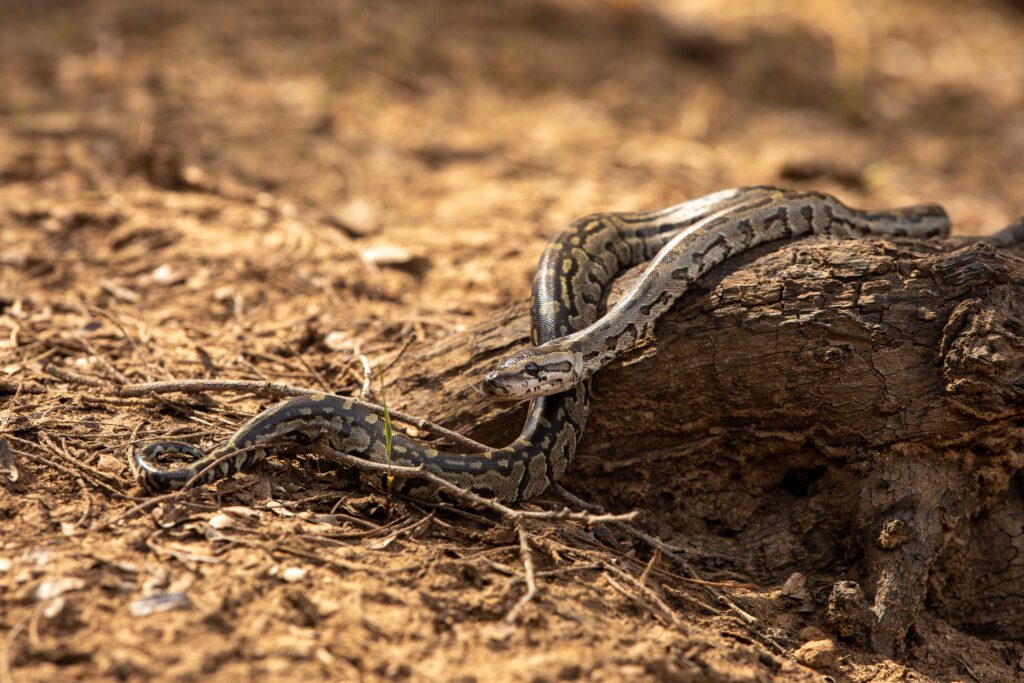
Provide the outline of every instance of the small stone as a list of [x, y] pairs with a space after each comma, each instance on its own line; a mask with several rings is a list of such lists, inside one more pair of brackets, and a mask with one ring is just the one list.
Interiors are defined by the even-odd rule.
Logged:
[[168, 264], [164, 264], [151, 271], [150, 278], [153, 284], [165, 286], [174, 284], [178, 284], [184, 281], [184, 275], [177, 271]]
[[300, 581], [304, 579], [308, 571], [306, 568], [298, 567], [288, 567], [281, 572], [280, 577], [286, 582], [292, 583]]
[[787, 578], [780, 591], [782, 596], [798, 600], [804, 600], [810, 598], [806, 586], [806, 579], [804, 575], [798, 572], [795, 572]]
[[231, 515], [221, 512], [213, 515], [207, 522], [210, 527], [216, 530], [231, 528], [235, 525], [235, 520]]
[[825, 639], [826, 635], [822, 630], [814, 626], [806, 626], [799, 631], [797, 635], [801, 640], [808, 641]]
[[801, 646], [795, 653], [797, 660], [811, 668], [818, 670], [828, 669], [834, 666], [836, 662], [836, 645], [830, 640], [826, 639], [810, 641]]
[[122, 459], [110, 454], [101, 454], [98, 459], [95, 466], [97, 470], [113, 474], [117, 474], [123, 471], [125, 467], [125, 463]]
[[352, 351], [355, 347], [355, 342], [352, 338], [349, 333], [335, 330], [328, 333], [324, 338], [324, 344], [330, 351]]
[[192, 605], [186, 594], [179, 592], [158, 593], [129, 603], [129, 613], [135, 617], [142, 617], [161, 612], [179, 609], [187, 609]]
[[815, 611], [814, 602], [806, 584], [806, 579], [804, 575], [798, 572], [793, 572], [780, 589], [780, 595], [784, 598], [796, 604], [797, 611], [803, 613], [809, 613]]
[[193, 165], [187, 165], [182, 168], [182, 179], [191, 186], [202, 186], [210, 184], [210, 178], [200, 167]]
[[379, 266], [395, 266], [408, 264], [413, 261], [416, 257], [411, 251], [403, 247], [395, 245], [382, 244], [365, 249], [361, 254], [362, 260], [368, 263]]
[[364, 199], [356, 198], [337, 207], [332, 211], [331, 216], [338, 226], [347, 232], [360, 236], [370, 234], [378, 231], [381, 225], [378, 211], [373, 204]]

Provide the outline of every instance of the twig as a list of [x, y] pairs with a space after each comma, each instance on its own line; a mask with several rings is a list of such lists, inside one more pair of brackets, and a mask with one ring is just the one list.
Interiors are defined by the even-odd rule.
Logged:
[[[640, 600], [635, 596], [631, 596], [634, 600], [638, 600], [653, 613], [658, 614], [670, 622], [670, 624], [685, 634], [689, 631], [673, 610], [651, 589], [642, 583], [636, 578], [612, 564], [605, 564], [604, 569], [613, 573], [632, 584], [646, 600]], [[613, 586], [625, 595], [629, 595], [609, 577], [605, 577]]]
[[183, 393], [200, 393], [210, 391], [220, 391], [238, 393], [249, 393], [282, 396], [297, 396], [316, 392], [284, 384], [267, 381], [237, 380], [205, 380], [174, 380], [129, 384], [116, 388], [116, 395], [123, 397], [143, 397], [152, 394], [157, 394], [178, 392]]
[[95, 387], [107, 387], [108, 384], [98, 379], [71, 372], [57, 367], [47, 363], [43, 368], [43, 371], [65, 381]]
[[982, 679], [973, 671], [972, 667], [968, 664], [962, 654], [957, 657], [958, 660], [963, 666], [965, 670], [976, 682], [980, 683]]
[[272, 381], [255, 365], [245, 357], [245, 351], [235, 356], [235, 360], [250, 370], [255, 376], [259, 377], [261, 381], [270, 383]]
[[123, 385], [128, 383], [128, 379], [102, 354], [86, 339], [80, 335], [75, 335], [76, 340], [83, 345], [88, 352], [95, 357], [97, 361], [106, 372], [109, 379], [117, 384]]
[[[577, 565], [551, 570], [535, 572], [535, 579], [540, 578], [545, 578], [585, 571], [599, 571], [603, 569], [604, 565], [597, 563], [586, 563], [588, 564]], [[510, 579], [510, 585], [525, 581], [525, 577], [514, 577]], [[490, 562], [490, 566], [501, 571], [499, 563]], [[510, 567], [509, 570], [503, 573], [511, 573]]]
[[0, 394], [13, 394], [17, 395], [26, 394], [30, 394], [35, 395], [47, 393], [42, 387], [34, 385], [27, 385], [22, 382], [12, 382], [4, 380], [0, 382]]
[[595, 514], [573, 511], [568, 509], [535, 511], [511, 508], [495, 500], [483, 497], [430, 472], [421, 467], [400, 466], [392, 464], [389, 469], [385, 464], [371, 461], [328, 448], [327, 455], [332, 459], [352, 466], [362, 470], [384, 473], [391, 472], [394, 476], [424, 479], [468, 503], [493, 510], [509, 521], [518, 522], [524, 519], [555, 520], [572, 520], [589, 524], [610, 523], [634, 520], [639, 514], [635, 511], [623, 514]]
[[299, 548], [280, 544], [273, 540], [269, 542], [232, 537], [231, 542], [237, 544], [260, 549], [272, 557], [272, 553], [276, 551], [300, 557], [347, 571], [362, 571], [373, 574], [380, 573], [379, 569], [375, 567], [351, 562], [344, 560], [321, 555]]
[[402, 346], [393, 358], [384, 366], [383, 371], [386, 372], [399, 361], [416, 337], [416, 333], [414, 332], [406, 338]]
[[363, 539], [381, 536], [387, 533], [385, 539], [389, 543], [402, 534], [411, 533], [425, 524], [434, 520], [434, 513], [432, 512], [417, 520], [409, 515], [397, 519], [385, 525], [361, 531], [332, 533], [328, 532], [320, 533], [296, 533], [297, 537], [349, 547], [349, 544], [342, 543], [341, 540]]
[[299, 361], [306, 369], [325, 392], [331, 393], [331, 389], [328, 383], [321, 374], [308, 363], [301, 352], [292, 346], [292, 352]]
[[41, 444], [54, 455], [62, 456], [76, 467], [89, 473], [98, 479], [112, 485], [115, 481], [119, 483], [116, 477], [101, 471], [79, 460], [69, 452], [65, 439], [61, 438], [61, 446], [59, 449], [47, 432], [41, 430], [38, 432]]
[[141, 348], [127, 331], [118, 319], [108, 312], [93, 306], [86, 304], [85, 308], [94, 315], [104, 318], [114, 325], [118, 329], [133, 348], [145, 367], [145, 375], [148, 380], [152, 380], [153, 374], [153, 370], [145, 354], [143, 354]]
[[79, 476], [78, 479], [79, 486], [81, 487], [81, 494], [85, 504], [83, 512], [75, 523], [75, 528], [83, 528], [91, 515], [92, 509], [92, 501], [83, 477]]
[[[621, 521], [615, 521], [612, 525], [659, 551], [682, 569], [686, 577], [693, 583], [700, 586], [718, 603], [723, 605], [739, 618], [744, 628], [760, 642], [780, 655], [793, 659], [792, 654], [772, 637], [759, 631], [755, 626], [759, 623], [758, 619], [741, 608], [711, 582], [704, 580], [688, 562], [677, 554], [680, 550], [656, 537]], [[602, 508], [584, 501], [562, 487], [556, 484], [553, 489], [567, 500], [578, 506], [600, 511]]]
[[519, 538], [520, 557], [524, 568], [524, 578], [527, 588], [526, 592], [517, 602], [505, 617], [505, 621], [510, 624], [515, 623], [521, 611], [537, 594], [534, 565], [529, 544], [529, 538], [521, 520], [516, 525]]
[[41, 652], [45, 650], [39, 630], [39, 624], [45, 612], [53, 606], [57, 606], [57, 611], [62, 610], [66, 599], [62, 596], [57, 596], [39, 602], [31, 614], [27, 630], [28, 638], [28, 643], [30, 652]]
[[430, 512], [426, 516], [416, 520], [412, 519], [412, 515], [408, 515], [409, 521], [401, 525], [390, 534], [376, 543], [372, 544], [372, 549], [382, 549], [403, 535], [413, 538], [413, 533], [433, 523], [436, 517], [434, 512]]
[[578, 507], [594, 512], [602, 513], [606, 511], [599, 505], [591, 503], [577, 496], [562, 486], [561, 484], [556, 483], [552, 485], [550, 490], [556, 493]]
[[648, 563], [639, 578], [640, 583], [646, 585], [649, 575], [651, 571], [661, 558], [661, 552], [659, 548], [655, 548]]
[[372, 372], [368, 358], [365, 355], [361, 354], [357, 357], [363, 368], [364, 374], [361, 392], [361, 396], [365, 399], [371, 397], [372, 383]]
[[[684, 600], [694, 605], [708, 615], [712, 615], [717, 616], [723, 614], [720, 609], [702, 600], [691, 592], [675, 588], [671, 585], [662, 585], [662, 590], [669, 593], [680, 600]], [[671, 574], [669, 576], [676, 576]]]
[[[452, 505], [442, 501], [416, 500], [407, 499], [406, 503], [416, 509], [423, 511], [428, 508], [434, 510], [443, 510], [453, 515], [463, 519], [472, 521], [484, 527], [493, 527], [498, 523], [491, 519], [480, 514], [477, 514], [463, 507]], [[443, 524], [442, 520], [438, 519], [438, 523]]]
[[[86, 481], [95, 486], [104, 490], [117, 498], [130, 500], [134, 499], [102, 481], [98, 480], [83, 472], [74, 470], [43, 457], [24, 451], [11, 448], [13, 452], [38, 464], [45, 465], [69, 475], [74, 478], [82, 477]], [[16, 439], [37, 447], [37, 444], [19, 439], [12, 436], [10, 438]]]
[[[138, 438], [138, 434], [146, 422], [145, 421], [137, 422], [132, 431], [131, 438], [128, 443], [128, 447], [129, 451], [139, 443]], [[129, 457], [127, 459], [130, 471], [134, 479], [138, 480], [140, 473], [133, 458]]]
[[[612, 525], [633, 537], [660, 551], [666, 556], [682, 568], [687, 578], [700, 585], [706, 586], [711, 583], [704, 580], [699, 575], [685, 559], [676, 554], [682, 550], [671, 545], [654, 536], [635, 527], [621, 522], [617, 522]], [[556, 484], [552, 487], [557, 493], [576, 506], [596, 512], [604, 512], [604, 508], [579, 498], [560, 485]]]

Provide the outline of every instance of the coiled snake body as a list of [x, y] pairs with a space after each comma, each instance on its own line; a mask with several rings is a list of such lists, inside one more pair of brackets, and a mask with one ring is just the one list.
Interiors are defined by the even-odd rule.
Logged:
[[[391, 463], [419, 467], [478, 493], [510, 502], [537, 496], [560, 477], [574, 453], [589, 410], [589, 375], [645, 337], [659, 317], [701, 276], [726, 259], [763, 242], [809, 234], [856, 236], [868, 234], [928, 237], [948, 234], [949, 221], [942, 207], [926, 204], [881, 213], [850, 209], [829, 195], [764, 187], [729, 189], [655, 212], [593, 214], [575, 220], [546, 247], [538, 266], [532, 288], [532, 347], [513, 356], [485, 379], [484, 388], [492, 395], [510, 398], [532, 397], [528, 418], [518, 438], [507, 447], [467, 454], [443, 451], [423, 445], [399, 432], [393, 435]], [[360, 402], [334, 395], [310, 394], [289, 399], [251, 418], [225, 443], [206, 454], [191, 445], [170, 441], [153, 443], [136, 452], [134, 460], [143, 482], [153, 490], [177, 489], [193, 479], [198, 485], [227, 477], [263, 458], [273, 443], [293, 434], [326, 435], [332, 448], [382, 464], [386, 459], [384, 420]], [[602, 318], [597, 315], [610, 283], [622, 270], [651, 260], [638, 282]], [[171, 469], [154, 461], [162, 454], [184, 454], [194, 458], [188, 465]], [[409, 489], [415, 495], [431, 495], [430, 488]]]

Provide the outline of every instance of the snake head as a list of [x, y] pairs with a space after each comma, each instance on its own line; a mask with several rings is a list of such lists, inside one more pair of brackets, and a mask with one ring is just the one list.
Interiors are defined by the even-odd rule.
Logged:
[[492, 397], [505, 400], [517, 400], [550, 395], [569, 390], [580, 379], [577, 369], [577, 354], [567, 350], [548, 350], [542, 346], [520, 351], [502, 363], [498, 368], [487, 375], [483, 382], [483, 390]]

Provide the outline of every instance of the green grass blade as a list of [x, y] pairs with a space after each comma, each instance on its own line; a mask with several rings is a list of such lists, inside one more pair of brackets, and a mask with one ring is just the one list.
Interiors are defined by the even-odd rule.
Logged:
[[378, 372], [380, 384], [381, 401], [384, 415], [385, 431], [386, 462], [387, 468], [387, 491], [390, 496], [392, 489], [394, 480], [394, 476], [391, 471], [392, 459], [392, 449], [393, 431], [386, 399], [383, 369], [378, 358]]

